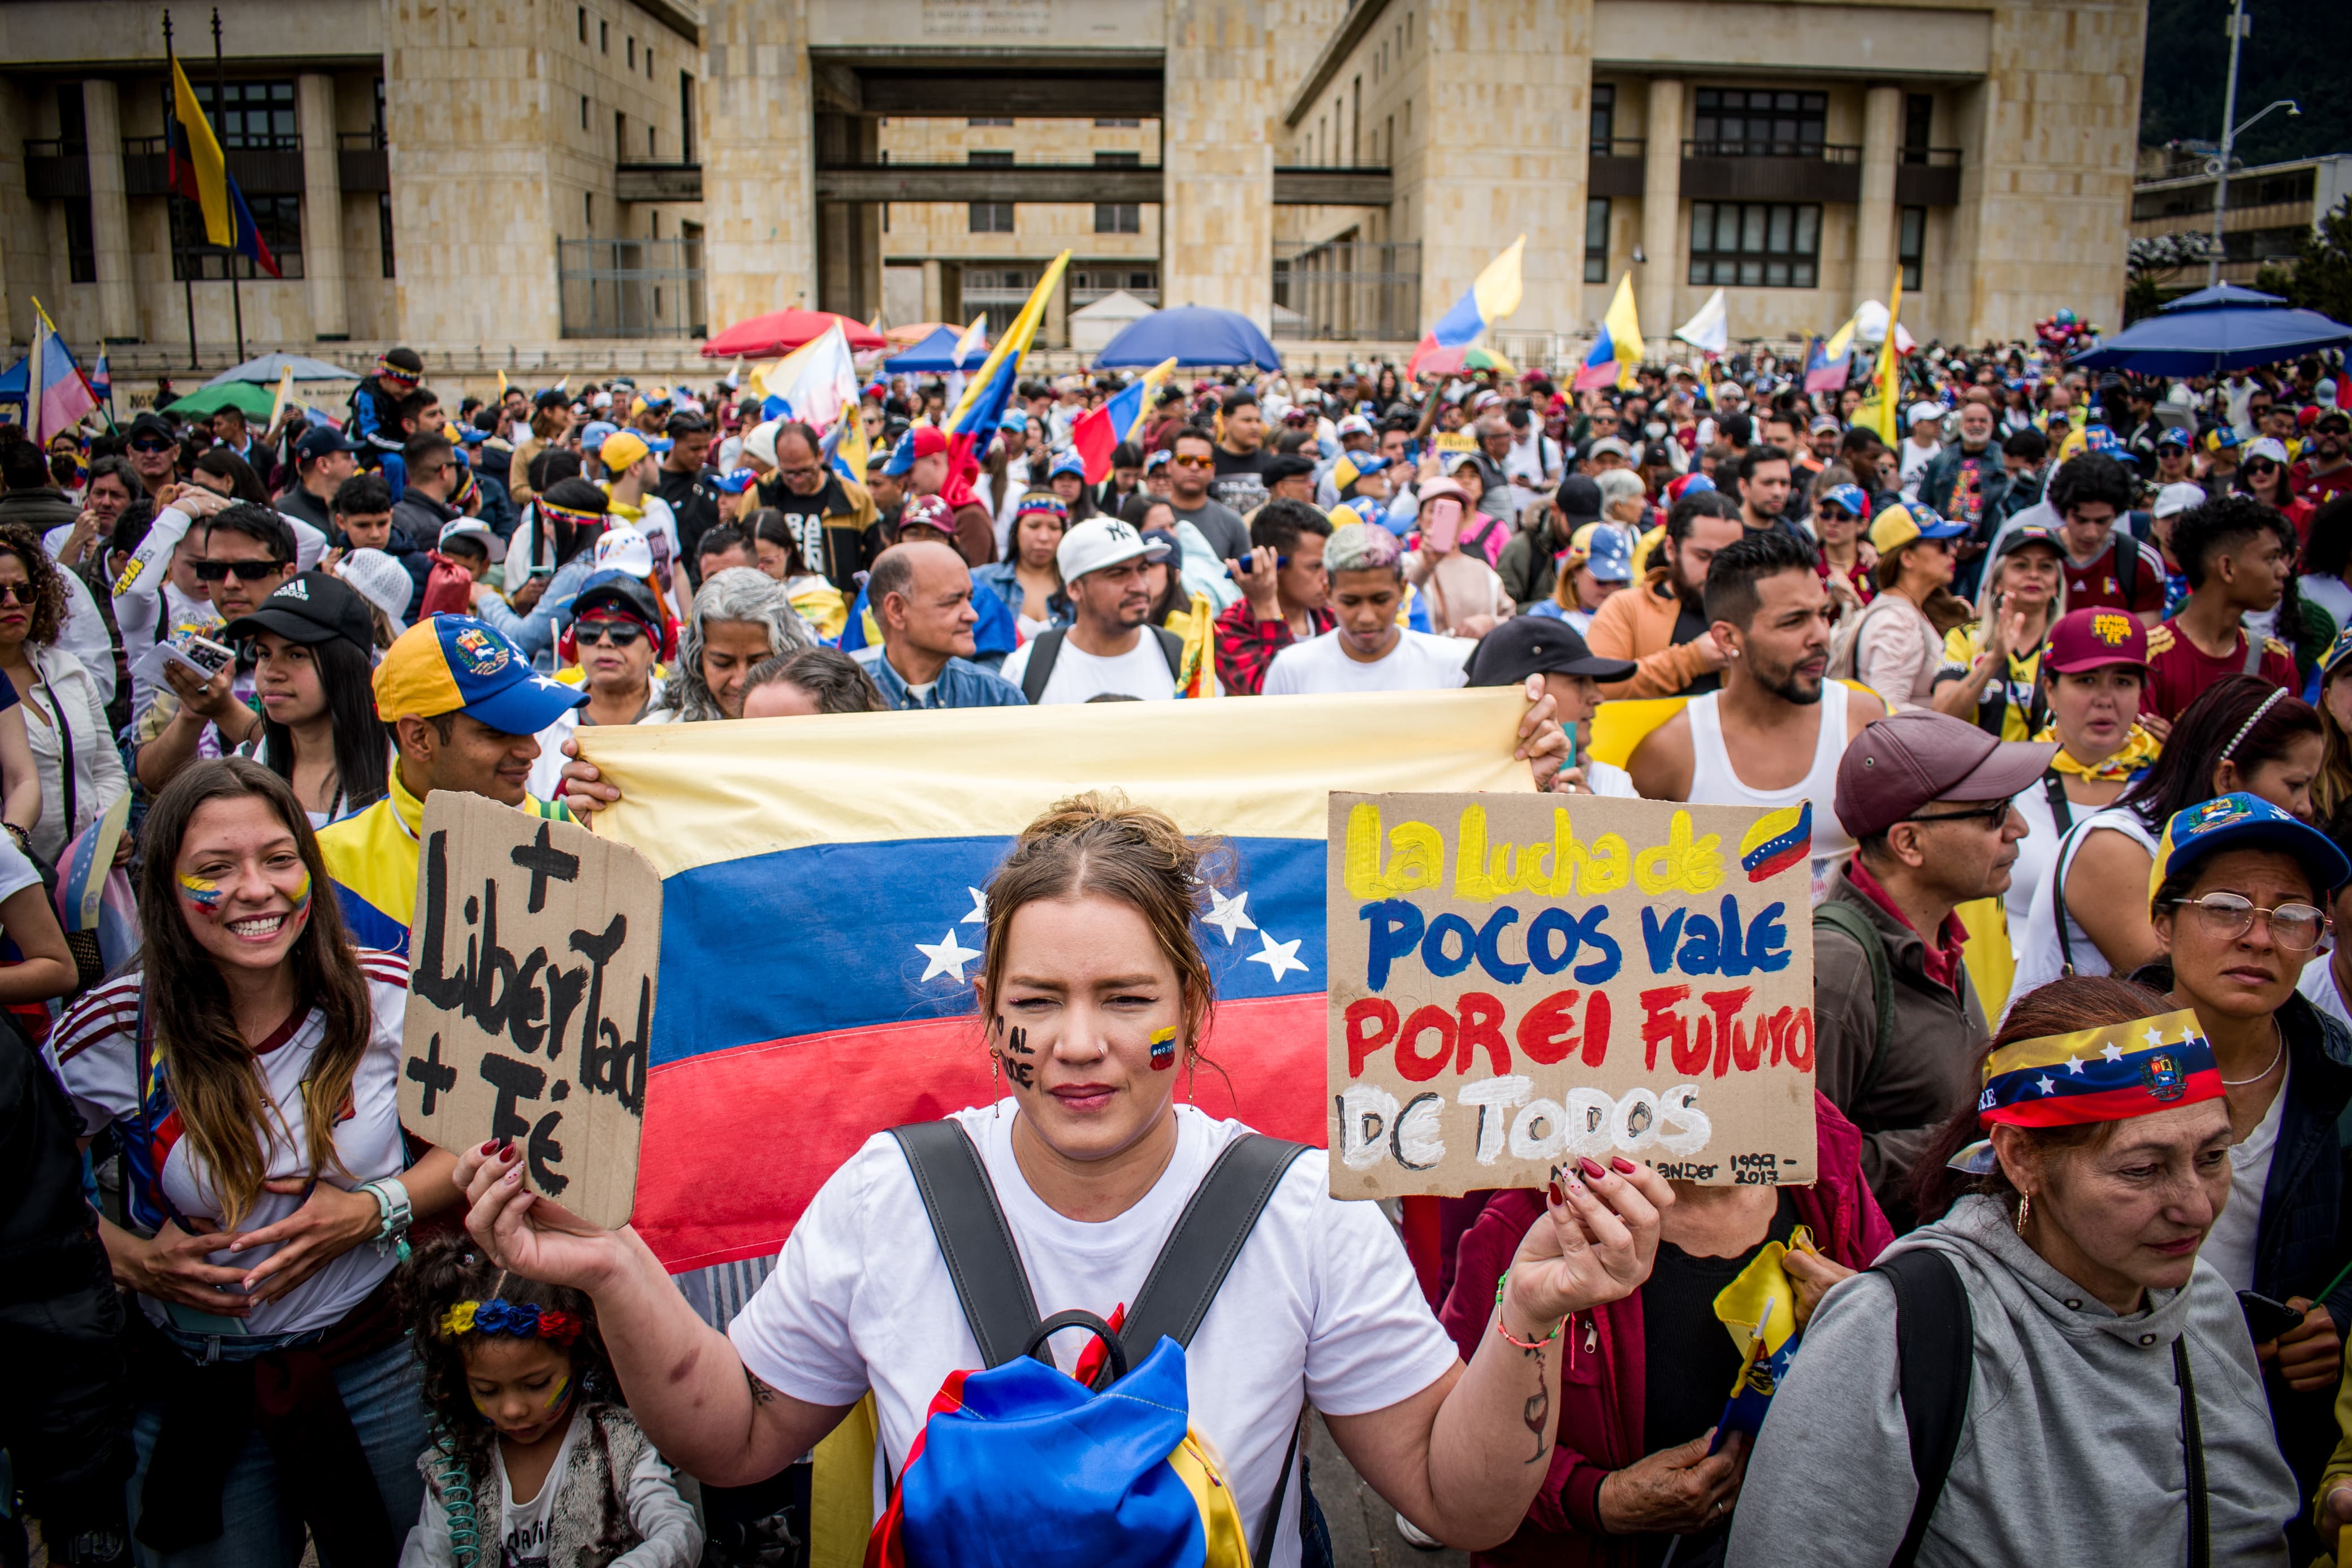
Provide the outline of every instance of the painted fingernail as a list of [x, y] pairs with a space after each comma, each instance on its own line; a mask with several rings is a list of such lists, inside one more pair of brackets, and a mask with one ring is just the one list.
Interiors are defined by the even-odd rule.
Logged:
[[1558, 1178], [1549, 1181], [1548, 1187], [1549, 1199], [1552, 1206], [1557, 1207], [1564, 1206], [1568, 1200]]
[[1613, 1168], [1622, 1175], [1631, 1175], [1635, 1173], [1638, 1168], [1635, 1163], [1622, 1156], [1614, 1156], [1611, 1162]]
[[519, 1167], [508, 1172], [502, 1179], [505, 1184], [511, 1186], [519, 1182], [521, 1173]]
[[492, 1140], [484, 1142], [479, 1150], [480, 1155], [486, 1157], [492, 1155], [497, 1152], [498, 1146], [496, 1140]]
[[502, 1163], [513, 1163], [519, 1156], [519, 1152], [512, 1144], [509, 1142], [500, 1152], [499, 1158]]
[[1608, 1174], [1607, 1169], [1590, 1156], [1580, 1156], [1580, 1165], [1587, 1179], [1596, 1181], [1604, 1179]]

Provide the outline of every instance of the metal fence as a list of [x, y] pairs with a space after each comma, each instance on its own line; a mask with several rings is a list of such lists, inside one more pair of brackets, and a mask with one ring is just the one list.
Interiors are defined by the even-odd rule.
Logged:
[[664, 238], [558, 240], [562, 335], [568, 339], [688, 338], [707, 336], [702, 244], [698, 236]]
[[1420, 246], [1418, 242], [1373, 242], [1340, 240], [1318, 243], [1276, 242], [1273, 262], [1275, 336], [1306, 340], [1410, 340], [1417, 334], [1420, 305]]

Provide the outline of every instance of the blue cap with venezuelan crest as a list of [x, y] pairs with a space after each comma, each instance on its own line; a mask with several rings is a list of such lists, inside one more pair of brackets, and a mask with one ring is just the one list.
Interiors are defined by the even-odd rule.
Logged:
[[2167, 880], [2210, 854], [2231, 849], [2271, 848], [2288, 852], [2312, 871], [2325, 892], [2352, 881], [2352, 863], [2327, 835], [2253, 794], [2241, 792], [2224, 795], [2179, 811], [2168, 821], [2154, 859], [2149, 882], [2150, 899]]
[[497, 630], [474, 617], [442, 614], [427, 617], [397, 637], [373, 673], [373, 686], [379, 716], [388, 723], [406, 716], [427, 718], [461, 712], [492, 729], [509, 735], [536, 734], [568, 710], [586, 703], [588, 693], [532, 670], [529, 657]]

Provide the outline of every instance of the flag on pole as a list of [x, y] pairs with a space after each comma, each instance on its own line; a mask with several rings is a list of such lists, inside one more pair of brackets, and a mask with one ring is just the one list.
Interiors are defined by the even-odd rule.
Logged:
[[845, 332], [837, 319], [823, 334], [796, 349], [764, 371], [760, 378], [764, 398], [762, 417], [799, 419], [823, 435], [841, 417], [845, 407], [856, 410], [860, 384]]
[[1517, 310], [1522, 296], [1522, 258], [1527, 236], [1522, 235], [1486, 266], [1471, 286], [1422, 339], [1408, 366], [1408, 376], [1416, 372], [1422, 358], [1437, 350], [1467, 347], [1487, 330]]
[[1113, 455], [1118, 444], [1132, 439], [1148, 418], [1160, 388], [1172, 373], [1178, 361], [1172, 357], [1152, 368], [1112, 397], [1103, 406], [1080, 416], [1072, 426], [1069, 443], [1086, 463], [1085, 477], [1088, 484], [1098, 484], [1111, 474]]
[[844, 476], [862, 485], [866, 482], [869, 448], [858, 403], [850, 400], [844, 403], [837, 422], [826, 443], [832, 447], [831, 459], [833, 467]]
[[1843, 388], [1850, 375], [1853, 345], [1859, 317], [1852, 317], [1824, 342], [1816, 337], [1808, 358], [1805, 374], [1805, 391], [1810, 392], [1838, 391]]
[[204, 214], [207, 243], [247, 256], [271, 277], [282, 277], [278, 262], [260, 235], [239, 187], [226, 171], [224, 154], [183, 68], [174, 57], [171, 61], [173, 88], [173, 112], [165, 121], [168, 183], [173, 191], [198, 204]]
[[499, 369], [497, 372], [499, 401], [503, 400], [509, 389], [509, 383], [507, 375], [503, 369]]
[[1728, 351], [1727, 315], [1724, 290], [1717, 287], [1692, 318], [1675, 332], [1675, 337], [1711, 355], [1721, 356]]
[[946, 419], [943, 429], [949, 442], [950, 474], [943, 494], [951, 506], [961, 506], [970, 497], [970, 485], [996, 434], [1018, 380], [1020, 365], [1042, 319], [1044, 310], [1068, 264], [1072, 253], [1066, 249], [1048, 266], [1032, 293]]
[[26, 427], [36, 446], [42, 446], [58, 432], [74, 428], [84, 415], [96, 411], [100, 405], [74, 359], [37, 299], [34, 299], [37, 319], [28, 362], [25, 408]]
[[1898, 321], [1902, 293], [1900, 273], [1898, 269], [1888, 309], [1887, 328], [1878, 353], [1873, 386], [1854, 413], [1853, 425], [1873, 430], [1888, 447], [1894, 447], [1901, 433], [1899, 388], [1897, 384], [1900, 354]]
[[1635, 384], [1635, 371], [1643, 351], [1643, 342], [1629, 272], [1622, 275], [1598, 336], [1575, 375], [1572, 386], [1578, 391], [1611, 385], [1628, 389]]
[[111, 382], [106, 351], [101, 348], [94, 369], [87, 378], [93, 395], [102, 403], [111, 405]]
[[290, 366], [282, 367], [280, 380], [275, 393], [266, 429], [275, 429], [289, 408], [301, 409], [304, 405], [295, 392]]

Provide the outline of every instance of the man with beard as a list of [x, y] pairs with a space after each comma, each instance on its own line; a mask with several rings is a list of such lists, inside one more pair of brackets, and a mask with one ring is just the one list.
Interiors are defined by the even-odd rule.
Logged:
[[2341, 410], [2325, 410], [2313, 424], [2309, 455], [2294, 465], [2289, 474], [2293, 495], [2316, 508], [2352, 490], [2352, 416]]
[[1786, 515], [1791, 489], [1791, 465], [1786, 453], [1780, 448], [1761, 444], [1749, 446], [1738, 457], [1733, 481], [1739, 503], [1742, 525], [1748, 532], [1780, 531], [1795, 539], [1804, 540], [1807, 537], [1802, 527]]
[[1164, 541], [1146, 541], [1129, 523], [1097, 517], [1070, 526], [1058, 544], [1055, 564], [1076, 612], [1072, 626], [1049, 630], [1024, 644], [1003, 662], [1002, 675], [1035, 706], [1087, 702], [1106, 695], [1144, 700], [1174, 700], [1182, 641], [1166, 629], [1148, 624], [1152, 601], [1149, 566], [1168, 557]]
[[[859, 575], [873, 564], [866, 552], [867, 532], [877, 519], [874, 503], [863, 486], [843, 476], [827, 463], [820, 439], [810, 426], [793, 421], [781, 425], [775, 435], [776, 473], [759, 485], [759, 504], [782, 512], [799, 543], [803, 559], [845, 595], [855, 593]], [[943, 442], [936, 461], [943, 482], [946, 464]]]
[[1634, 661], [1638, 668], [1629, 680], [1602, 684], [1604, 699], [1708, 694], [1719, 688], [1728, 657], [1711, 633], [1701, 599], [1716, 555], [1742, 538], [1746, 532], [1738, 508], [1721, 491], [1688, 490], [1669, 511], [1659, 564], [1652, 565], [1641, 585], [1612, 595], [1596, 612], [1586, 639], [1594, 653], [1605, 659]]
[[1781, 809], [1797, 806], [1809, 812], [1814, 896], [1818, 902], [1836, 868], [1853, 850], [1835, 811], [1838, 764], [1849, 742], [1886, 709], [1875, 697], [1825, 679], [1832, 633], [1829, 598], [1809, 544], [1766, 530], [1748, 534], [1714, 552], [1704, 583], [1704, 614], [1725, 659], [1720, 690], [1702, 695], [1643, 738], [1627, 763], [1637, 790], [1646, 799]]

